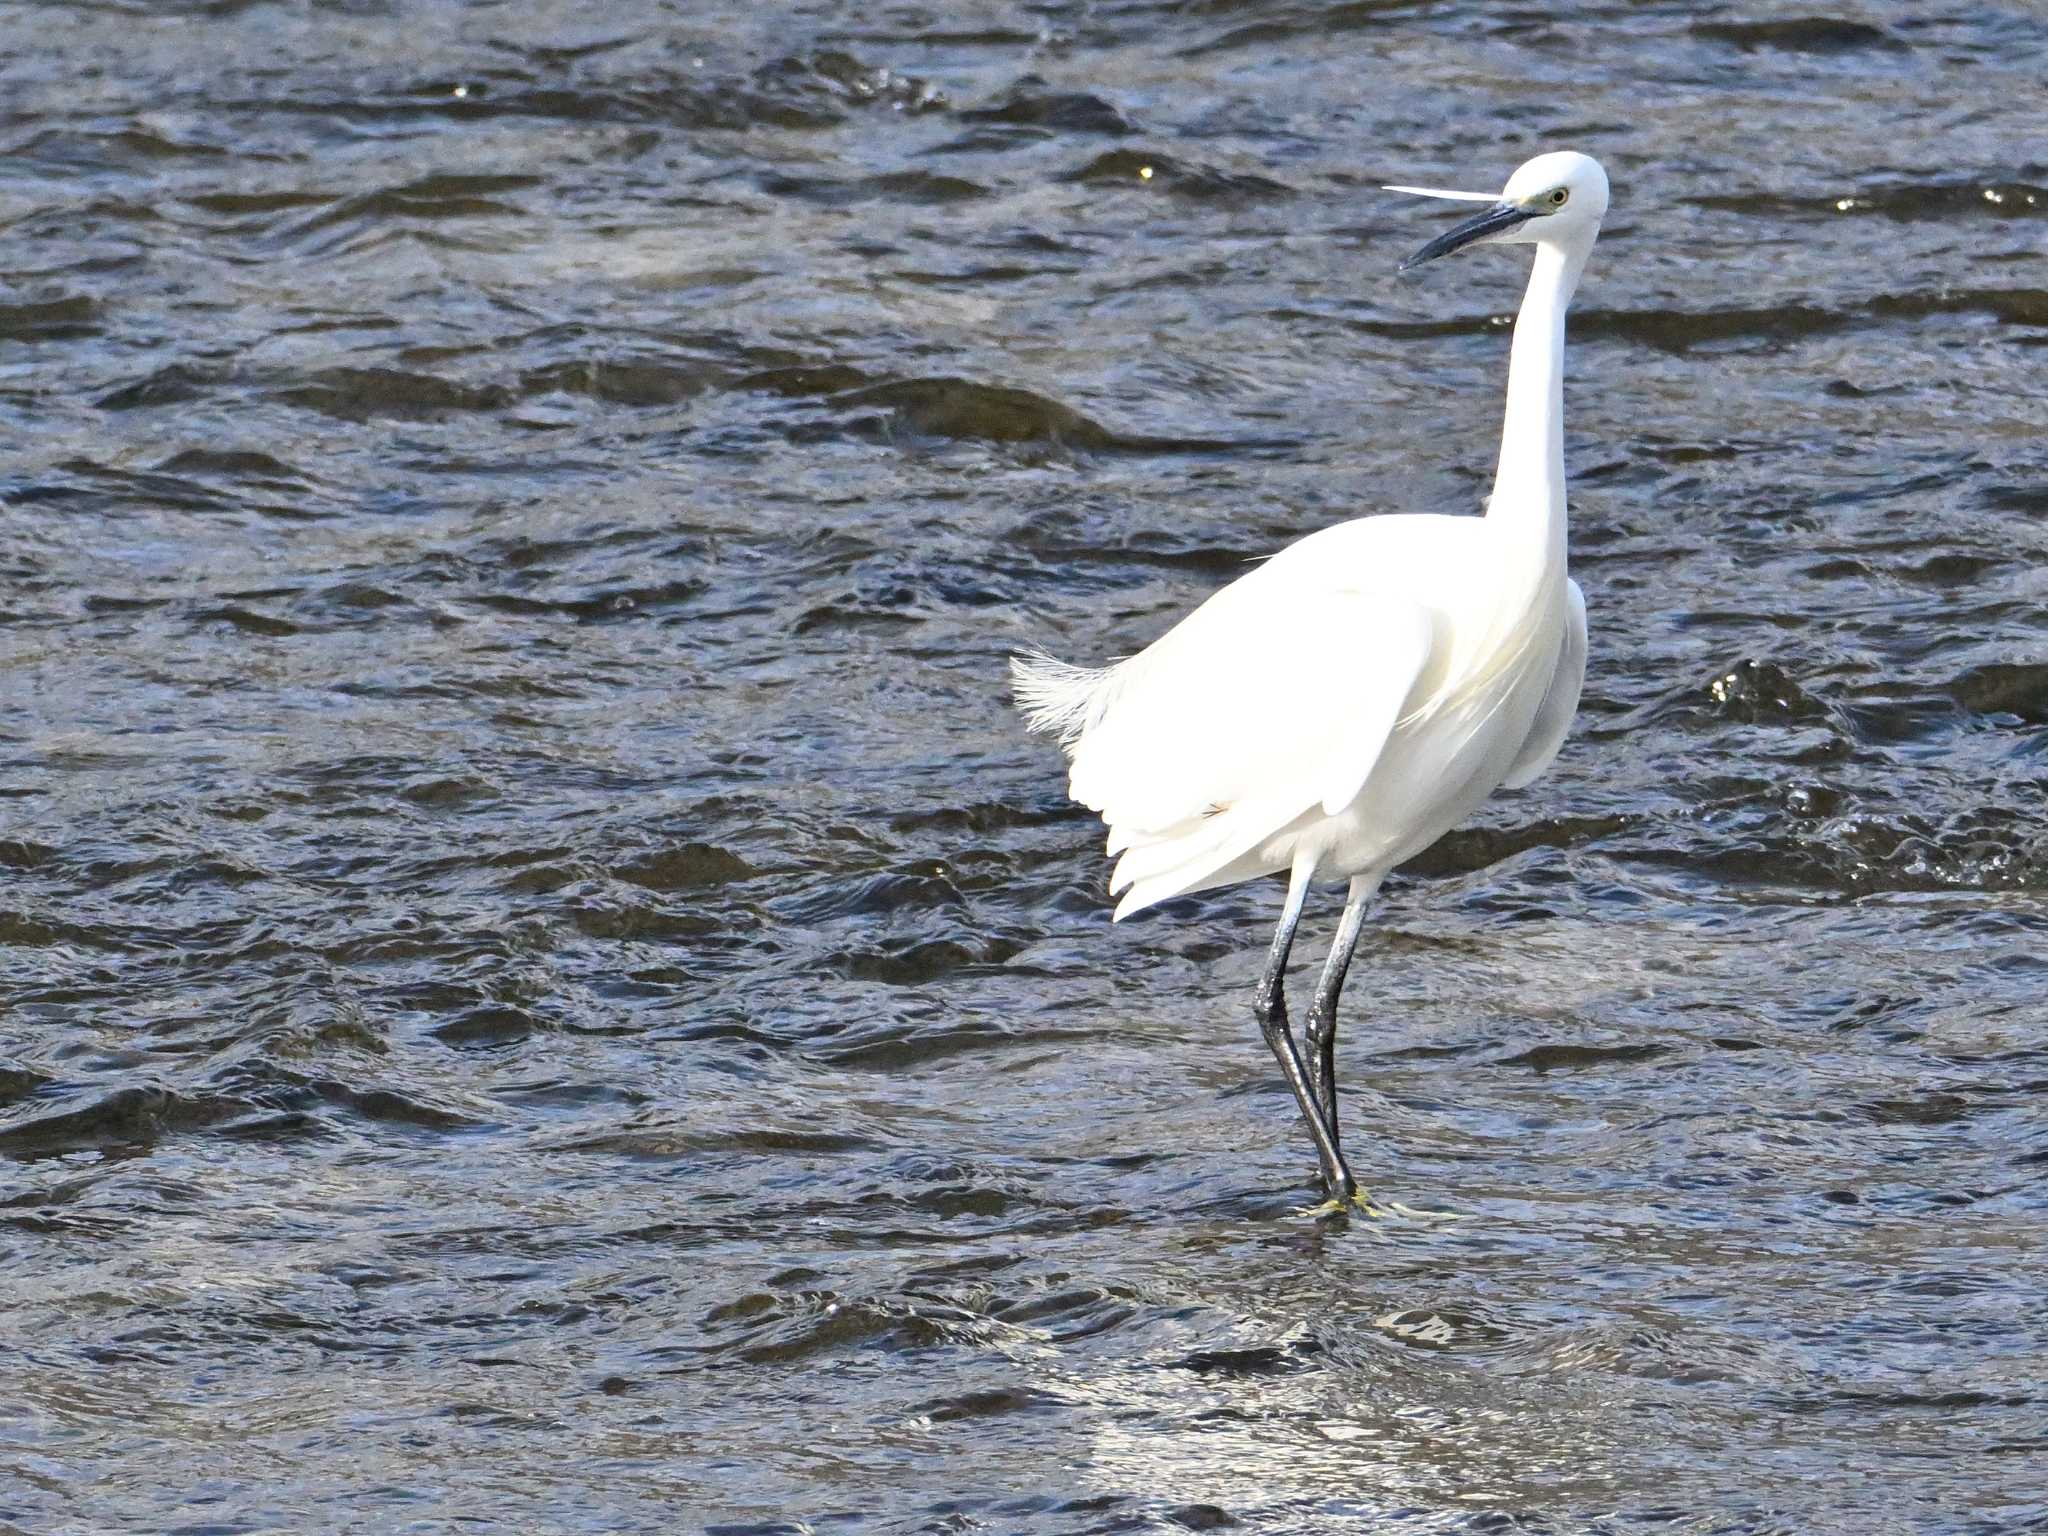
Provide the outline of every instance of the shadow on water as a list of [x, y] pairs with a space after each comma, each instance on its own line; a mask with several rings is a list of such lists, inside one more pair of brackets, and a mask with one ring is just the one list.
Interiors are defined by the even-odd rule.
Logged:
[[[9, 1276], [0, 1526], [25, 1530], [1314, 1530], [2007, 1531], [2041, 1523], [2043, 1247], [2044, 547], [2041, 23], [2022, 9], [1517, 11], [1459, 3], [680, 6], [613, 15], [549, 0], [528, 7], [0, 6], [0, 797], [0, 1267]], [[1275, 895], [1227, 890], [1112, 928], [1096, 827], [1006, 708], [1003, 658], [1030, 643], [1086, 660], [1130, 653], [1252, 558], [1356, 511], [1469, 508], [1492, 460], [1515, 260], [1394, 277], [1426, 225], [1379, 182], [1483, 183], [1552, 142], [1600, 154], [1618, 195], [1572, 334], [1573, 555], [1595, 632], [1585, 709], [1558, 765], [1398, 877], [1351, 985], [1346, 1145], [1376, 1191], [1418, 1215], [1318, 1226], [1299, 1133], [1246, 1015]]]

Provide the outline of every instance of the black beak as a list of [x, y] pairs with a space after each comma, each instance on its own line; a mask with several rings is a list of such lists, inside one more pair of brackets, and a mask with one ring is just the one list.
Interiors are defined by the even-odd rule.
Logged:
[[1517, 226], [1536, 216], [1534, 211], [1512, 203], [1501, 202], [1496, 204], [1454, 227], [1431, 241], [1400, 265], [1398, 271], [1405, 272], [1423, 263]]

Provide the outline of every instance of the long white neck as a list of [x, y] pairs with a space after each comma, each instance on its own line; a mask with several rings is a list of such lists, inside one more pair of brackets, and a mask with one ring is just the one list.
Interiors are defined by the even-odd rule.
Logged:
[[1566, 246], [1538, 243], [1529, 284], [1514, 328], [1500, 457], [1487, 519], [1515, 536], [1533, 541], [1562, 568], [1566, 534], [1562, 383], [1566, 309], [1583, 271], [1593, 241], [1589, 238]]

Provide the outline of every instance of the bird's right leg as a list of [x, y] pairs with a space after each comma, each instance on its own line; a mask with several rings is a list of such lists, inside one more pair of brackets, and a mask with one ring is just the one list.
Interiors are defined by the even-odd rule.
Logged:
[[1340, 1204], [1349, 1204], [1357, 1195], [1357, 1185], [1338, 1148], [1331, 1129], [1321, 1113], [1288, 1022], [1284, 993], [1284, 980], [1287, 961], [1314, 867], [1312, 859], [1298, 860], [1292, 870], [1284, 909], [1255, 999], [1255, 1015], [1313, 1137], [1329, 1194]]
[[1305, 1025], [1306, 1065], [1313, 1093], [1334, 1142], [1341, 1146], [1335, 1073], [1336, 1006], [1363, 927], [1366, 912], [1383, 876], [1377, 873], [1353, 877], [1347, 897], [1347, 902]]

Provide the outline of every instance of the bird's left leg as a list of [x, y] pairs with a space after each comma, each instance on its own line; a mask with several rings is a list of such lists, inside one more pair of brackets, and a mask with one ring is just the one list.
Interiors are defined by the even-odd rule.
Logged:
[[1283, 913], [1255, 999], [1255, 1015], [1267, 1042], [1281, 1068], [1314, 1140], [1326, 1184], [1337, 1203], [1349, 1204], [1358, 1188], [1319, 1109], [1288, 1021], [1284, 993], [1286, 964], [1314, 868], [1313, 857], [1302, 857], [1293, 868]]
[[1306, 1064], [1311, 1086], [1333, 1142], [1341, 1144], [1334, 1065], [1337, 1004], [1361, 933], [1369, 904], [1384, 876], [1380, 873], [1370, 873], [1353, 877], [1342, 917], [1311, 1005], [1305, 1031]]

